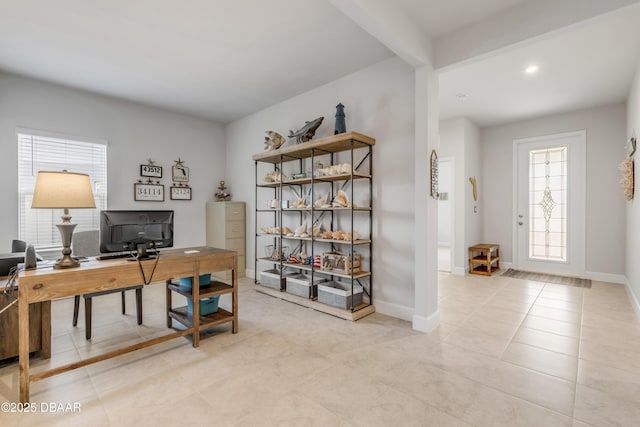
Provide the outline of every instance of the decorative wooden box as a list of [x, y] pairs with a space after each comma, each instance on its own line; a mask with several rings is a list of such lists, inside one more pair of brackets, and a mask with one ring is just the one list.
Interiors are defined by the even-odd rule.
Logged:
[[326, 271], [334, 271], [343, 274], [349, 274], [361, 272], [361, 255], [356, 253], [352, 255], [343, 255], [338, 252], [326, 252], [322, 254], [321, 270]]

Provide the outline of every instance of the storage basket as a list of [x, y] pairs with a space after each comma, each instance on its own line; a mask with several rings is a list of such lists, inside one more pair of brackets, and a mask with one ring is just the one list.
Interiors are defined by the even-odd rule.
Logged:
[[363, 296], [363, 290], [362, 286], [354, 284], [353, 287], [353, 297], [351, 294], [351, 286], [349, 283], [337, 281], [331, 281], [318, 284], [318, 301], [325, 304], [344, 309], [349, 309], [362, 304]]
[[[218, 308], [220, 296], [215, 296], [200, 300], [199, 311], [200, 309], [200, 315], [202, 316], [214, 313], [218, 311]], [[193, 314], [193, 299], [187, 299], [188, 307], [188, 313], [191, 317]]]
[[281, 279], [280, 272], [277, 268], [264, 271], [260, 272], [260, 284], [267, 287], [279, 290], [285, 289], [286, 283], [286, 277], [296, 274], [293, 272], [283, 272]]
[[311, 284], [311, 276], [304, 274], [295, 274], [286, 278], [286, 292], [295, 295], [305, 298], [313, 298], [317, 297], [317, 288], [318, 284], [326, 281], [327, 280], [318, 277], [314, 277], [313, 284]]

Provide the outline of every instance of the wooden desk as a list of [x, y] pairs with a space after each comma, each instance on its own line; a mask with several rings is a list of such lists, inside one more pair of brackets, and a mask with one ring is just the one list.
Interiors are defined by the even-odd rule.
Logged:
[[[185, 254], [185, 249], [163, 250], [157, 263], [155, 259], [138, 262], [119, 259], [100, 261], [93, 260], [83, 263], [77, 268], [56, 270], [52, 268], [24, 271], [19, 274], [19, 337], [20, 401], [24, 403], [29, 401], [29, 382], [46, 378], [61, 373], [182, 336], [192, 335], [194, 348], [199, 345], [199, 333], [201, 329], [201, 318], [199, 312], [199, 275], [205, 273], [232, 270], [232, 311], [225, 321], [232, 321], [232, 333], [237, 333], [238, 324], [237, 309], [238, 305], [237, 260], [237, 252], [215, 248], [197, 247], [198, 253]], [[54, 299], [113, 289], [119, 289], [138, 284], [170, 280], [193, 276], [193, 297], [196, 302], [193, 306], [192, 325], [186, 329], [175, 332], [101, 355], [29, 376], [29, 306], [34, 303], [45, 302], [49, 303]]]
[[[46, 302], [31, 304], [29, 308], [30, 312], [30, 343], [29, 348], [30, 352], [41, 351], [41, 356], [45, 358], [50, 358], [50, 335], [51, 331], [50, 318], [50, 301]], [[14, 304], [5, 311], [0, 314], [0, 361], [18, 356], [19, 352], [18, 344], [19, 338], [18, 305]], [[0, 311], [13, 302], [15, 296], [3, 293], [8, 281], [8, 277], [0, 277]], [[43, 306], [45, 311], [43, 317]]]

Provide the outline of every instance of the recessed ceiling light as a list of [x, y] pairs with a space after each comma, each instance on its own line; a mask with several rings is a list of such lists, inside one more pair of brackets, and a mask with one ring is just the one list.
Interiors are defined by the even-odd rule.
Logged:
[[457, 93], [456, 95], [457, 99], [461, 101], [465, 101], [468, 100], [468, 95], [464, 93]]
[[528, 74], [534, 74], [539, 70], [539, 66], [534, 64], [532, 65], [530, 65], [525, 69], [525, 73]]

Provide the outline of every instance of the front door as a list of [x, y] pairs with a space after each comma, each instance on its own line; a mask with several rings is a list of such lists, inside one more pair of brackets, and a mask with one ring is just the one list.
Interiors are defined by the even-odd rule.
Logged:
[[516, 269], [527, 271], [583, 277], [585, 273], [585, 185], [586, 139], [584, 131], [580, 131], [540, 137], [514, 140], [516, 191], [515, 203], [514, 246], [517, 254], [514, 258]]

